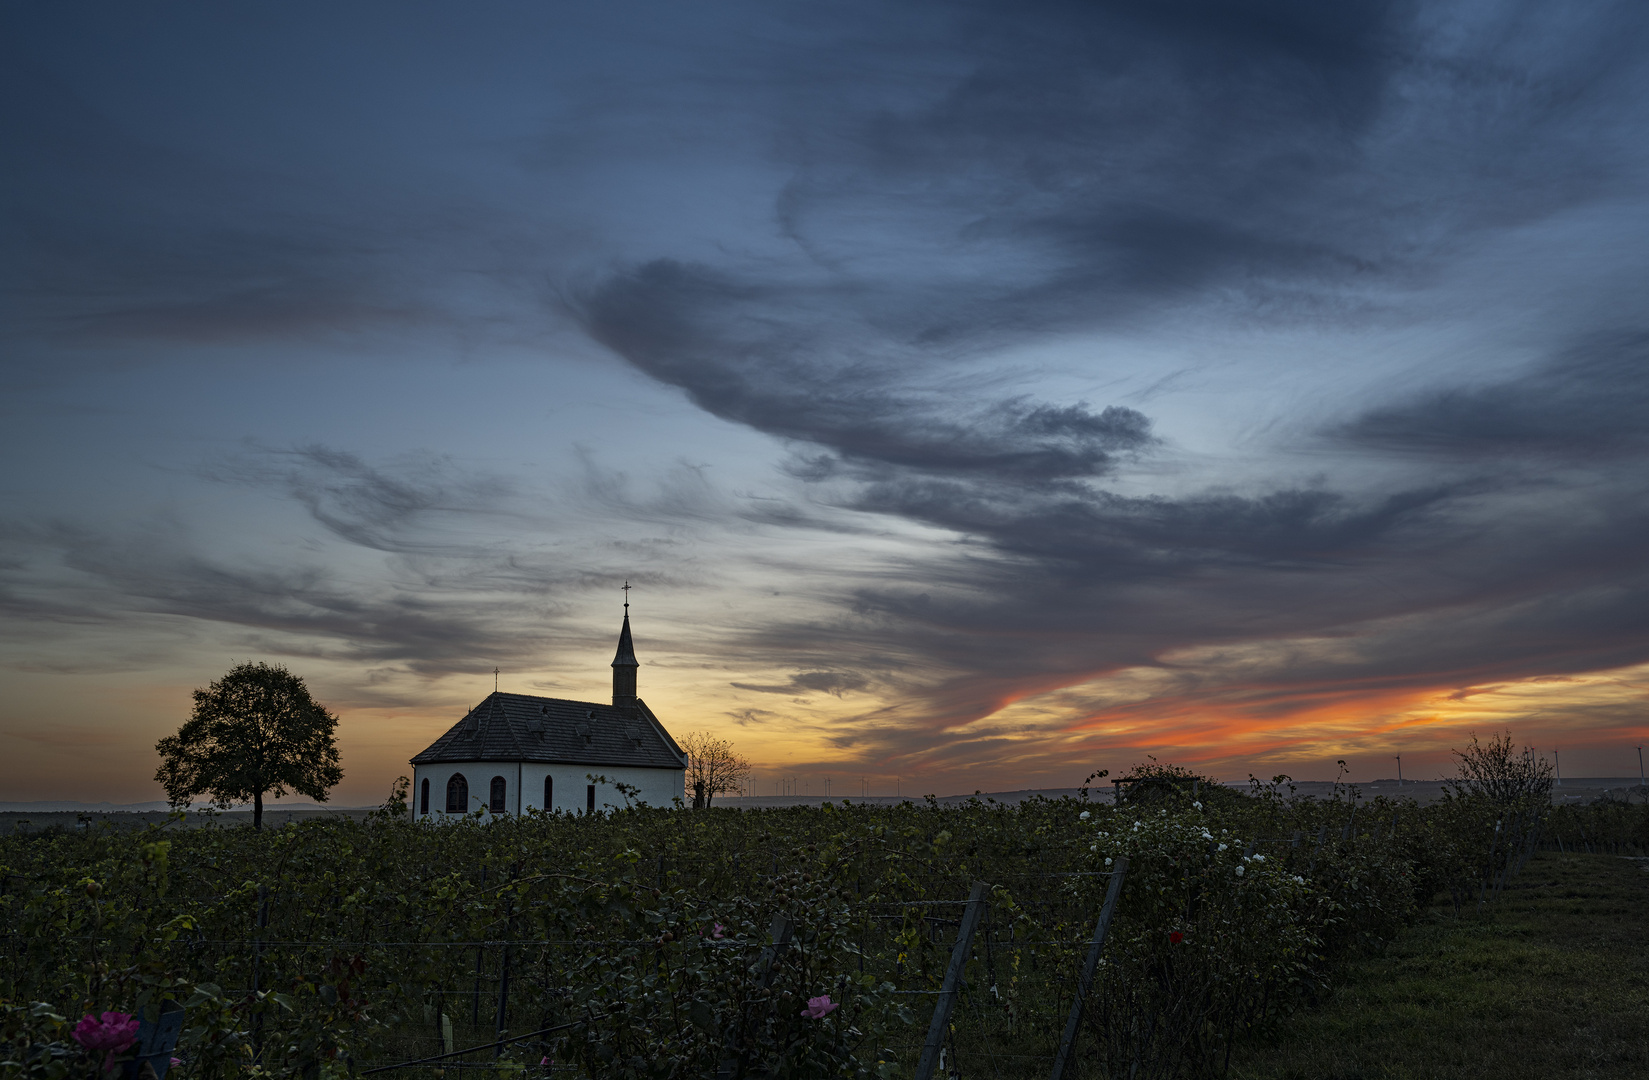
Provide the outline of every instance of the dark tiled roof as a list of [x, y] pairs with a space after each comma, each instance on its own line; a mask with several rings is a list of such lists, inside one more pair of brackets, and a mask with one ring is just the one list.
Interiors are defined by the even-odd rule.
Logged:
[[640, 699], [634, 708], [507, 693], [494, 692], [410, 763], [415, 765], [471, 761], [517, 761], [684, 769], [684, 753]]

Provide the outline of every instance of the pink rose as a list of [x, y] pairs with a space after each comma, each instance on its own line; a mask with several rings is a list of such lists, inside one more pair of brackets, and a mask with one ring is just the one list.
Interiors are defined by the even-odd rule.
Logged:
[[816, 1020], [821, 1019], [837, 1008], [838, 1004], [831, 1001], [827, 994], [808, 999], [807, 1007], [801, 1014], [804, 1018]]
[[713, 925], [711, 939], [722, 939], [724, 936], [724, 925], [716, 921]]
[[72, 1031], [72, 1037], [88, 1050], [121, 1052], [129, 1048], [136, 1041], [139, 1024], [138, 1018], [119, 1012], [108, 1011], [103, 1013], [100, 1020], [87, 1013]]

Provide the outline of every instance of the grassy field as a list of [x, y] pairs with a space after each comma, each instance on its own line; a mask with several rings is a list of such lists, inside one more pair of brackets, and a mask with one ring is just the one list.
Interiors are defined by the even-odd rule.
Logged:
[[1331, 1000], [1291, 1018], [1276, 1040], [1246, 1046], [1232, 1062], [1231, 1076], [1248, 1080], [1404, 1080], [1424, 1078], [1649, 1078], [1649, 881], [1648, 862], [1609, 856], [1541, 853], [1493, 906], [1458, 918], [1446, 903], [1431, 910], [1381, 956], [1351, 963]]

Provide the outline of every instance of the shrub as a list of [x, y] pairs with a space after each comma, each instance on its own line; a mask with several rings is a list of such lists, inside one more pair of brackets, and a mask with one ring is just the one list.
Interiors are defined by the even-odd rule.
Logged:
[[[604, 815], [533, 814], [431, 827], [387, 811], [362, 822], [327, 818], [271, 829], [164, 826], [0, 837], [0, 998], [7, 1000], [8, 1061], [70, 1062], [74, 1052], [52, 1018], [111, 1010], [135, 1013], [174, 997], [189, 1009], [179, 1049], [190, 1080], [252, 1075], [313, 1078], [482, 1045], [481, 1060], [526, 1070], [549, 1058], [601, 1076], [697, 1076], [721, 1070], [786, 1077], [907, 1075], [921, 1044], [972, 881], [990, 883], [990, 908], [962, 973], [963, 1002], [946, 1052], [982, 1056], [1009, 1073], [1045, 1070], [1060, 1034], [1072, 984], [1108, 882], [1106, 858], [1132, 861], [1094, 994], [1089, 1029], [1108, 1068], [1145, 1075], [1217, 1073], [1233, 1041], [1323, 991], [1341, 959], [1388, 941], [1435, 884], [1494, 845], [1493, 819], [1465, 798], [1434, 808], [1350, 797], [1296, 801], [1279, 779], [1248, 794], [1170, 787], [1159, 804], [1100, 805], [1077, 799], [810, 808], [684, 812], [641, 808]], [[791, 930], [786, 948], [771, 949], [774, 928]]]

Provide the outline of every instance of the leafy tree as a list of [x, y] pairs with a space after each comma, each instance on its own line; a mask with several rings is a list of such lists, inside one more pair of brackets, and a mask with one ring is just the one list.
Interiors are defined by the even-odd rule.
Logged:
[[751, 768], [748, 760], [734, 751], [731, 741], [713, 736], [710, 732], [699, 731], [688, 733], [681, 743], [689, 758], [686, 785], [693, 798], [694, 808], [707, 808], [715, 795], [739, 790], [740, 786], [750, 776]]
[[161, 739], [156, 748], [162, 760], [156, 775], [173, 807], [184, 806], [203, 793], [220, 809], [251, 801], [255, 828], [261, 829], [264, 793], [280, 798], [290, 790], [323, 803], [342, 776], [334, 734], [338, 719], [312, 699], [303, 680], [280, 665], [242, 663], [204, 689], [194, 690], [194, 713], [175, 735]]

